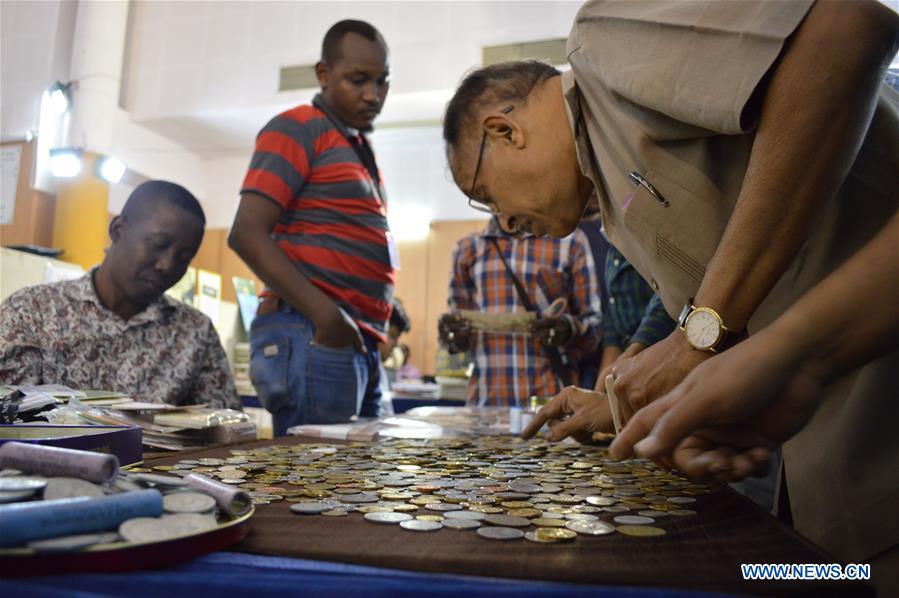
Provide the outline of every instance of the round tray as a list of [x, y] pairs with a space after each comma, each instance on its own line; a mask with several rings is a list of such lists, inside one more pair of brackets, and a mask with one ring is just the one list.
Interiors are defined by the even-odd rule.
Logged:
[[0, 577], [12, 577], [42, 576], [75, 573], [98, 573], [121, 572], [133, 570], [160, 568], [179, 564], [207, 553], [223, 549], [242, 540], [249, 531], [248, 521], [256, 510], [252, 505], [250, 510], [242, 516], [221, 523], [214, 529], [154, 542], [134, 543], [120, 542], [97, 545], [75, 552], [39, 553], [27, 548], [0, 549]]

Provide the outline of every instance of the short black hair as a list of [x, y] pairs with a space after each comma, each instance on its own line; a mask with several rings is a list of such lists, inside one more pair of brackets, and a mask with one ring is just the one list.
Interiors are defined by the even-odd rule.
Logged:
[[394, 298], [392, 302], [392, 309], [390, 319], [390, 325], [395, 327], [402, 333], [408, 332], [411, 328], [411, 323], [408, 315], [400, 299]]
[[366, 22], [358, 20], [347, 19], [338, 22], [331, 27], [325, 35], [322, 43], [321, 62], [327, 64], [331, 64], [339, 58], [339, 49], [340, 43], [344, 36], [349, 33], [355, 33], [371, 41], [379, 41], [387, 45], [383, 37], [375, 27]]
[[165, 200], [172, 205], [182, 209], [197, 217], [205, 227], [206, 221], [204, 212], [197, 198], [185, 188], [172, 182], [160, 180], [152, 180], [139, 184], [129, 196], [121, 213], [126, 218], [132, 215], [138, 215], [147, 207], [157, 201]]
[[443, 133], [444, 140], [449, 147], [454, 147], [459, 141], [464, 127], [474, 118], [478, 109], [485, 105], [502, 102], [524, 103], [535, 86], [553, 77], [561, 75], [560, 71], [551, 65], [539, 61], [529, 60], [499, 63], [480, 68], [470, 73], [465, 77], [447, 106], [444, 118]]

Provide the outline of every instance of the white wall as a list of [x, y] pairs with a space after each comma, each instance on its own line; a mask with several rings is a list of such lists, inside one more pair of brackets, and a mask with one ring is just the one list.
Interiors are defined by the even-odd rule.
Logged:
[[0, 108], [0, 140], [21, 139], [38, 128], [41, 93], [57, 80], [67, 81], [77, 2], [50, 0], [39, 2], [16, 0], [3, 0], [0, 4]]

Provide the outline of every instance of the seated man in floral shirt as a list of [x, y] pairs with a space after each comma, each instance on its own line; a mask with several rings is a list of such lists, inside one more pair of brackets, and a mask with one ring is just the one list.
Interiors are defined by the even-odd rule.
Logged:
[[181, 186], [163, 181], [151, 181], [139, 185], [129, 197], [121, 214], [113, 219], [109, 228], [111, 244], [103, 262], [80, 279], [25, 288], [11, 295], [0, 307], [0, 383], [13, 385], [34, 384], [63, 384], [76, 389], [101, 389], [125, 393], [137, 400], [181, 405], [203, 403], [214, 408], [241, 408], [223, 347], [210, 320], [197, 310], [163, 295], [166, 290], [180, 280], [199, 247], [204, 234], [205, 216], [196, 198]]

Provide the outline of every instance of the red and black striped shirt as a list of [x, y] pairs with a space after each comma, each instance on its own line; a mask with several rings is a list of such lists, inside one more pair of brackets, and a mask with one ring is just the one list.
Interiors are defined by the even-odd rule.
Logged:
[[[395, 270], [390, 258], [389, 243], [390, 238], [383, 187], [372, 176], [352, 143], [368, 147], [368, 140], [342, 124], [317, 95], [313, 105], [301, 105], [276, 116], [257, 135], [254, 155], [240, 191], [256, 193], [275, 201], [283, 211], [271, 234], [286, 255], [305, 276], [350, 315], [362, 330], [385, 342], [395, 280]], [[263, 294], [274, 294], [269, 288]]]

